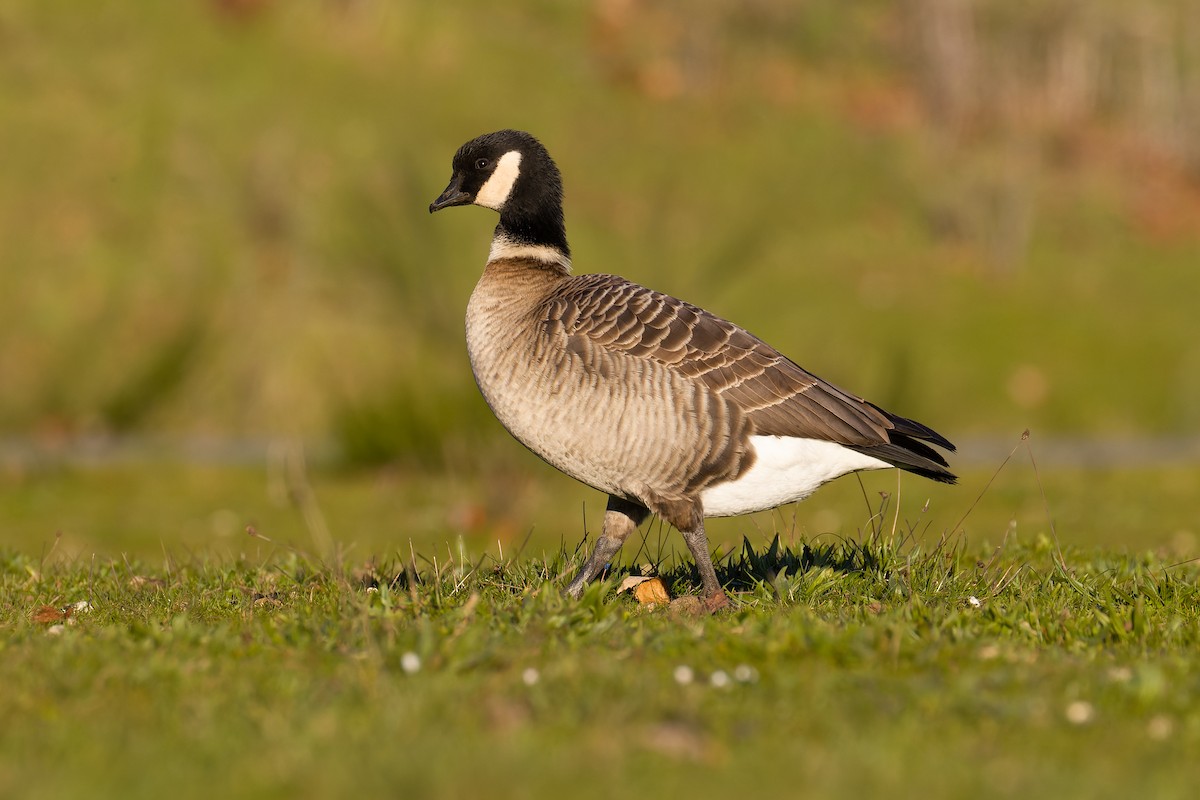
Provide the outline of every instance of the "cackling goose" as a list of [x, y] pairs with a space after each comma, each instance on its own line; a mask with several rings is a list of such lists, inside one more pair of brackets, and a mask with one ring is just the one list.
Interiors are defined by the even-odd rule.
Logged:
[[704, 530], [704, 517], [741, 515], [801, 500], [826, 482], [853, 471], [895, 467], [946, 483], [956, 482], [943, 456], [929, 444], [953, 451], [950, 441], [926, 426], [894, 414], [818, 378], [742, 328], [690, 304], [609, 274], [572, 275], [564, 222], [560, 173], [543, 145], [527, 132], [504, 130], [474, 138], [455, 153], [449, 186], [430, 206], [430, 211], [471, 203], [500, 212], [487, 263], [467, 305], [466, 336], [470, 361], [480, 391], [499, 420], [517, 440], [559, 470], [609, 495], [602, 532], [587, 562], [567, 589], [576, 598], [652, 511], [681, 532], [694, 558], [710, 611], [728, 604], [713, 567]]

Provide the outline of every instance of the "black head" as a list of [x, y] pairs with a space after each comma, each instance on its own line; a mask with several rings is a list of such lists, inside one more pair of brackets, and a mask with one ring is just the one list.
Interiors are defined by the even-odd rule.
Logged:
[[522, 131], [507, 129], [477, 137], [460, 147], [452, 161], [453, 174], [448, 186], [429, 207], [430, 213], [450, 206], [474, 204], [500, 212], [500, 227], [505, 235], [517, 241], [555, 246], [567, 252], [562, 211], [562, 185], [560, 173], [543, 145], [531, 135]]

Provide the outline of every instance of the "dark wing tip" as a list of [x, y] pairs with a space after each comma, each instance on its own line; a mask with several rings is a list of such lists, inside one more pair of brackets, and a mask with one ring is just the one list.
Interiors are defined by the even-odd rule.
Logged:
[[936, 481], [951, 484], [957, 483], [957, 476], [950, 472], [946, 458], [931, 445], [953, 452], [957, 450], [949, 440], [929, 427], [915, 421], [896, 415], [870, 404], [874, 408], [886, 417], [893, 427], [886, 432], [889, 442], [875, 445], [851, 446], [856, 450], [880, 459], [901, 469]]
[[956, 446], [943, 436], [929, 427], [910, 419], [889, 412], [872, 403], [868, 403], [886, 417], [893, 426], [895, 432], [911, 439], [928, 442], [950, 452], [956, 452]]

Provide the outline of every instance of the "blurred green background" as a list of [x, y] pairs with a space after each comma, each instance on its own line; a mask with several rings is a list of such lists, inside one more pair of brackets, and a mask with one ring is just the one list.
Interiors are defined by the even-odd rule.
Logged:
[[[354, 546], [368, 552], [459, 537], [519, 544], [530, 528], [553, 543], [596, 527], [604, 499], [552, 472], [507, 438], [477, 394], [465, 356], [461, 316], [488, 249], [493, 215], [477, 208], [428, 217], [461, 142], [497, 127], [527, 128], [545, 142], [566, 176], [568, 230], [578, 271], [613, 271], [735, 319], [823, 377], [934, 427], [962, 445], [958, 490], [905, 479], [906, 518], [934, 497], [932, 530], [951, 530], [1026, 427], [1035, 434], [970, 518], [983, 539], [1001, 539], [1013, 519], [1081, 541], [1194, 550], [1200, 398], [1200, 3], [1193, 1], [716, 0], [700, 3], [630, 0], [423, 3], [374, 0], [191, 0], [167, 3], [78, 3], [5, 0], [0, 15], [0, 536], [18, 548], [49, 547], [61, 530], [71, 552], [148, 553], [215, 546], [242, 551], [246, 523], [271, 528], [285, 540]], [[724, 529], [731, 542], [751, 530], [854, 534], [869, 514], [854, 478], [800, 507]], [[897, 490], [895, 476], [870, 476], [867, 493]], [[1046, 462], [1036, 476], [1028, 452]]]

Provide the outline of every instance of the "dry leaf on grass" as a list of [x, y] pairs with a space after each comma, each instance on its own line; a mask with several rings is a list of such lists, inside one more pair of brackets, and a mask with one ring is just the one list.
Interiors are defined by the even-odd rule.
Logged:
[[639, 603], [649, 605], [665, 605], [670, 603], [670, 597], [661, 579], [656, 577], [634, 576], [628, 576], [622, 582], [617, 591], [618, 594], [631, 590]]
[[639, 584], [634, 589], [634, 593], [639, 603], [650, 605], [666, 605], [670, 603], [670, 597], [661, 579], [653, 578]]
[[31, 616], [32, 622], [45, 624], [63, 622], [69, 618], [73, 610], [71, 607], [61, 608], [48, 605], [43, 605], [34, 610]]

